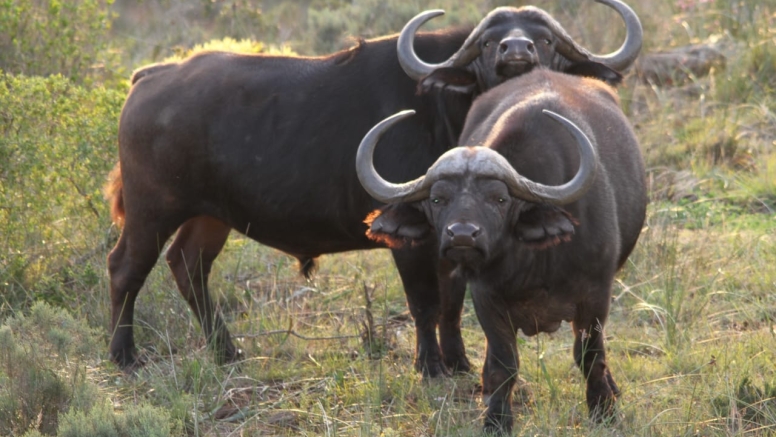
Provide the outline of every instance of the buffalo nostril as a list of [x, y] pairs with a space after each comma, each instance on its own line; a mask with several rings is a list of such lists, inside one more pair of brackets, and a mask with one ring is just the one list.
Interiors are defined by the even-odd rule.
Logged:
[[446, 227], [446, 232], [448, 236], [452, 237], [457, 236], [468, 237], [473, 238], [478, 236], [481, 232], [481, 228], [476, 225], [468, 223], [455, 223]]
[[519, 57], [529, 57], [535, 54], [536, 50], [534, 42], [530, 39], [525, 37], [508, 37], [499, 42], [499, 51], [500, 55], [505, 56], [510, 54]]

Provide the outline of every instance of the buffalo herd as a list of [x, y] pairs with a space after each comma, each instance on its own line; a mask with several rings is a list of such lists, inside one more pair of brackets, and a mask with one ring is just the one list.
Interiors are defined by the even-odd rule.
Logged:
[[310, 275], [318, 255], [354, 250], [390, 247], [416, 328], [415, 368], [428, 378], [471, 370], [459, 329], [467, 283], [488, 344], [482, 373], [484, 397], [489, 398], [485, 427], [501, 432], [511, 429], [510, 395], [518, 367], [515, 333], [553, 332], [563, 320], [571, 322], [575, 333], [574, 357], [587, 380], [587, 402], [593, 419], [609, 417], [619, 391], [606, 365], [603, 335], [614, 275], [634, 247], [644, 220], [646, 200], [643, 164], [637, 141], [619, 106], [615, 86], [640, 53], [643, 33], [637, 15], [621, 0], [596, 0], [620, 14], [628, 34], [618, 51], [604, 55], [594, 55], [572, 39], [554, 18], [536, 7], [497, 7], [474, 28], [419, 32], [419, 27], [442, 11], [427, 11], [410, 20], [399, 35], [361, 41], [352, 48], [319, 58], [204, 52], [182, 61], [152, 65], [136, 71], [118, 123], [119, 160], [107, 184], [114, 221], [123, 226], [121, 236], [108, 257], [112, 319], [111, 359], [128, 372], [143, 364], [133, 340], [133, 315], [136, 297], [167, 241], [166, 259], [180, 291], [200, 323], [218, 362], [233, 362], [241, 357], [208, 290], [209, 271], [232, 229], [298, 258], [303, 275]]

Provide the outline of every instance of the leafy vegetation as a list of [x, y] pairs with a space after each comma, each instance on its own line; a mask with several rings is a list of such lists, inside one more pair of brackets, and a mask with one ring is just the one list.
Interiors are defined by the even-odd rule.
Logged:
[[3, 74], [0, 78], [0, 180], [0, 242], [5, 249], [0, 254], [0, 312], [6, 314], [21, 303], [28, 305], [41, 298], [49, 302], [76, 306], [83, 294], [73, 291], [96, 286], [104, 268], [86, 262], [98, 255], [102, 257], [114, 237], [106, 224], [108, 220], [107, 206], [102, 198], [105, 171], [114, 163], [118, 115], [125, 95], [125, 89], [84, 88], [59, 75], [46, 77]]
[[110, 50], [107, 43], [111, 25], [112, 13], [109, 8], [113, 0], [82, 0], [76, 1], [46, 0], [35, 1], [23, 0], [5, 0], [0, 3], [0, 70], [17, 74], [36, 75], [46, 75], [59, 74], [78, 82], [89, 82], [105, 77], [115, 62], [117, 54]]
[[40, 302], [33, 305], [28, 316], [20, 315], [9, 318], [0, 328], [0, 369], [0, 433], [18, 435], [33, 428], [45, 433], [51, 433], [57, 429], [58, 414], [71, 406], [90, 410], [98, 391], [98, 387], [87, 378], [87, 369], [97, 364], [98, 334], [83, 322], [75, 319], [65, 310], [53, 308], [44, 303]]
[[[0, 434], [5, 435], [479, 435], [482, 409], [477, 374], [424, 383], [412, 369], [414, 333], [399, 279], [386, 250], [325, 256], [313, 281], [301, 279], [291, 258], [234, 234], [211, 274], [212, 289], [248, 358], [238, 366], [215, 366], [200, 331], [162, 262], [150, 276], [138, 300], [136, 340], [150, 361], [135, 377], [125, 377], [107, 360], [108, 298], [105, 259], [119, 232], [110, 223], [101, 188], [116, 159], [117, 118], [128, 89], [128, 72], [146, 63], [184, 57], [198, 50], [225, 49], [246, 52], [320, 54], [349, 45], [352, 39], [396, 32], [410, 16], [425, 8], [444, 8], [448, 14], [428, 27], [473, 23], [503, 1], [251, 0], [198, 1], [0, 0]], [[521, 371], [515, 398], [516, 435], [767, 436], [776, 432], [776, 79], [776, 1], [725, 0], [631, 1], [645, 27], [645, 52], [694, 43], [713, 43], [728, 59], [705, 75], [676, 86], [661, 86], [630, 74], [620, 92], [622, 105], [636, 128], [648, 166], [651, 203], [641, 241], [617, 280], [607, 331], [611, 370], [624, 391], [617, 421], [609, 428], [588, 423], [582, 378], [571, 357], [573, 337], [567, 328], [551, 336], [520, 337]], [[612, 20], [611, 12], [591, 2], [536, 0], [593, 51], [605, 52], [621, 39], [622, 28], [599, 25]], [[482, 367], [484, 339], [468, 301], [462, 321], [467, 351], [477, 369]]]

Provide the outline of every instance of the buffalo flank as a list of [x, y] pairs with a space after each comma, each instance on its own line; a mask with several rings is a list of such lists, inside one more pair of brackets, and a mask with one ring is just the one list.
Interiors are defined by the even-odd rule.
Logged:
[[[115, 221], [123, 224], [122, 234], [108, 258], [111, 304], [111, 358], [127, 371], [143, 363], [136, 353], [133, 332], [135, 299], [166, 242], [176, 234], [165, 255], [180, 291], [197, 317], [219, 362], [236, 361], [240, 355], [208, 290], [209, 271], [232, 229], [299, 259], [304, 274], [309, 274], [320, 254], [386, 247], [366, 237], [363, 217], [379, 205], [360, 187], [353, 164], [360, 139], [377, 121], [403, 108], [414, 108], [418, 115], [384, 137], [384, 152], [377, 152], [378, 170], [390, 180], [407, 180], [421, 175], [443, 153], [456, 145], [473, 98], [506, 79], [540, 66], [587, 75], [604, 73], [603, 80], [634, 62], [641, 45], [641, 28], [632, 10], [617, 0], [598, 0], [621, 14], [629, 31], [623, 46], [611, 55], [594, 56], [573, 41], [553, 18], [537, 8], [498, 8], [473, 31], [456, 29], [414, 35], [422, 20], [411, 20], [402, 35], [363, 41], [355, 48], [320, 57], [245, 55], [217, 52], [201, 53], [183, 61], [149, 66], [136, 71], [118, 124], [119, 161], [109, 183]], [[459, 329], [465, 282], [446, 261], [439, 259], [434, 242], [392, 250], [416, 327], [416, 369], [431, 377], [470, 369]], [[423, 75], [419, 94], [417, 77], [409, 77], [405, 71]], [[430, 65], [440, 73], [416, 68]], [[421, 58], [437, 64], [416, 64]], [[462, 70], [464, 86], [459, 85]]]

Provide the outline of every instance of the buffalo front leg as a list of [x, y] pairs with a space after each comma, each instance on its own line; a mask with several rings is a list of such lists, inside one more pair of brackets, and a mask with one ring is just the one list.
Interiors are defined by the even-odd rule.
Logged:
[[111, 340], [109, 348], [111, 358], [122, 370], [130, 372], [142, 364], [137, 358], [133, 332], [133, 324], [135, 300], [147, 276], [154, 266], [162, 248], [174, 228], [140, 223], [128, 216], [119, 240], [108, 256], [108, 267], [110, 279], [111, 314]]
[[443, 259], [440, 263], [438, 272], [440, 297], [442, 306], [439, 327], [439, 339], [445, 365], [454, 372], [466, 373], [472, 369], [466, 354], [461, 334], [461, 316], [465, 297], [466, 281], [462, 274], [455, 270], [455, 265]]
[[175, 239], [167, 252], [166, 260], [173, 273], [180, 292], [196, 316], [207, 339], [208, 345], [214, 350], [218, 364], [235, 361], [240, 355], [232, 342], [228, 330], [220, 313], [214, 304], [208, 290], [208, 278], [213, 262], [222, 249], [228, 237], [231, 228], [219, 220], [205, 216], [189, 219], [181, 226]]
[[436, 331], [440, 316], [440, 296], [437, 277], [437, 260], [436, 249], [432, 243], [424, 245], [392, 250], [395, 261], [404, 287], [409, 309], [415, 322], [416, 338], [415, 369], [427, 377], [447, 376], [449, 372], [443, 363], [441, 351], [437, 340]]
[[587, 302], [579, 306], [572, 324], [575, 336], [574, 349], [574, 358], [586, 380], [586, 398], [591, 419], [597, 422], [605, 421], [613, 417], [616, 399], [620, 395], [620, 391], [613, 379], [607, 365], [604, 341], [604, 326], [608, 312], [609, 301], [607, 294], [607, 299], [602, 299], [597, 302]]
[[516, 331], [510, 318], [507, 304], [501, 300], [490, 296], [486, 293], [473, 292], [472, 295], [478, 319], [487, 339], [486, 357], [482, 373], [483, 399], [487, 406], [484, 428], [487, 433], [506, 434], [512, 433], [513, 419], [511, 409], [511, 398], [519, 367], [519, 360], [516, 342]]

